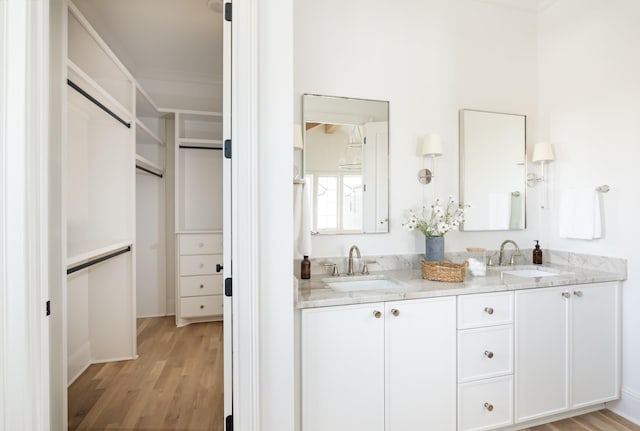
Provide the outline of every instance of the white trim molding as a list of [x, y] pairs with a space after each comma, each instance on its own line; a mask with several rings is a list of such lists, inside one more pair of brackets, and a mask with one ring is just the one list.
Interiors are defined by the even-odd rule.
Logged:
[[606, 403], [606, 407], [610, 410], [626, 419], [631, 421], [640, 426], [640, 393], [624, 385], [621, 390], [621, 398], [618, 400]]
[[245, 431], [262, 430], [294, 431], [293, 291], [291, 287], [293, 270], [292, 227], [293, 218], [291, 168], [293, 164], [292, 138], [293, 116], [293, 0], [249, 0], [233, 2], [232, 41], [231, 135], [233, 140], [232, 177], [232, 236], [234, 392], [234, 428]]
[[3, 46], [0, 72], [1, 100], [0, 171], [0, 225], [0, 266], [3, 270], [0, 280], [0, 361], [1, 367], [0, 428], [10, 430], [49, 430], [49, 378], [48, 321], [45, 315], [45, 303], [48, 297], [48, 151], [48, 2], [44, 0], [4, 0], [1, 7], [0, 42]]

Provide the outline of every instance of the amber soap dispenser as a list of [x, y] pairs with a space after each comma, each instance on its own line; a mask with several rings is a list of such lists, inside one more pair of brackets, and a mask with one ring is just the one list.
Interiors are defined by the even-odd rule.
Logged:
[[539, 240], [535, 240], [536, 244], [534, 250], [533, 248], [532, 257], [533, 264], [542, 264], [543, 258], [543, 254], [539, 244]]

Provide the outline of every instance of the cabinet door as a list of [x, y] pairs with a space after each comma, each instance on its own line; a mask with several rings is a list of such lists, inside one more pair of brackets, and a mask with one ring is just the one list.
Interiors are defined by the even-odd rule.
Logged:
[[[387, 346], [386, 361], [386, 412], [386, 430], [393, 431], [436, 430], [443, 431], [456, 430], [456, 299], [450, 297], [444, 298], [391, 302], [386, 304], [385, 314], [387, 330], [386, 339]], [[363, 426], [352, 429], [368, 429]]]
[[522, 290], [515, 293], [515, 422], [521, 422], [563, 411], [568, 408], [568, 375], [567, 371], [568, 357], [568, 332], [567, 328], [569, 301], [569, 287]]
[[307, 309], [302, 311], [301, 353], [302, 357], [302, 427], [304, 431], [351, 431], [355, 430], [384, 431], [384, 303]]
[[619, 286], [616, 282], [606, 284], [582, 285], [571, 287], [571, 312], [571, 404], [573, 408], [577, 408], [614, 399], [619, 396], [619, 383], [620, 377], [619, 356], [620, 348], [619, 339], [620, 335], [619, 314]]

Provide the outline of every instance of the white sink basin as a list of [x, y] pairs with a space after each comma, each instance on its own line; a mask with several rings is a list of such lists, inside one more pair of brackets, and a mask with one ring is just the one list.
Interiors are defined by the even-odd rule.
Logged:
[[402, 286], [396, 282], [388, 279], [383, 276], [356, 276], [354, 277], [326, 278], [322, 280], [330, 288], [337, 291], [359, 291], [382, 290], [391, 290], [400, 288]]
[[558, 273], [550, 272], [542, 270], [534, 269], [520, 269], [516, 270], [501, 271], [503, 274], [510, 275], [527, 278], [542, 277], [555, 276], [559, 275]]

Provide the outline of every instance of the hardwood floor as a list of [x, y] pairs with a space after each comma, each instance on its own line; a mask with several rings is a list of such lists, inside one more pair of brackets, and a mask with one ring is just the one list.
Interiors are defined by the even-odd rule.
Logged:
[[222, 322], [200, 323], [177, 328], [174, 317], [138, 319], [138, 359], [133, 361], [123, 361], [91, 365], [69, 388], [69, 430], [151, 430], [155, 431], [184, 430], [223, 430], [223, 361]]
[[640, 431], [640, 427], [608, 410], [601, 410], [595, 412], [551, 423], [530, 428], [522, 431]]
[[[173, 317], [138, 319], [138, 359], [134, 361], [124, 361], [92, 365], [69, 387], [69, 430], [110, 430], [191, 431], [202, 430], [223, 431], [223, 351], [221, 322], [203, 323], [177, 328]], [[640, 427], [606, 410], [596, 412], [544, 425], [533, 427], [522, 431], [640, 431]]]

